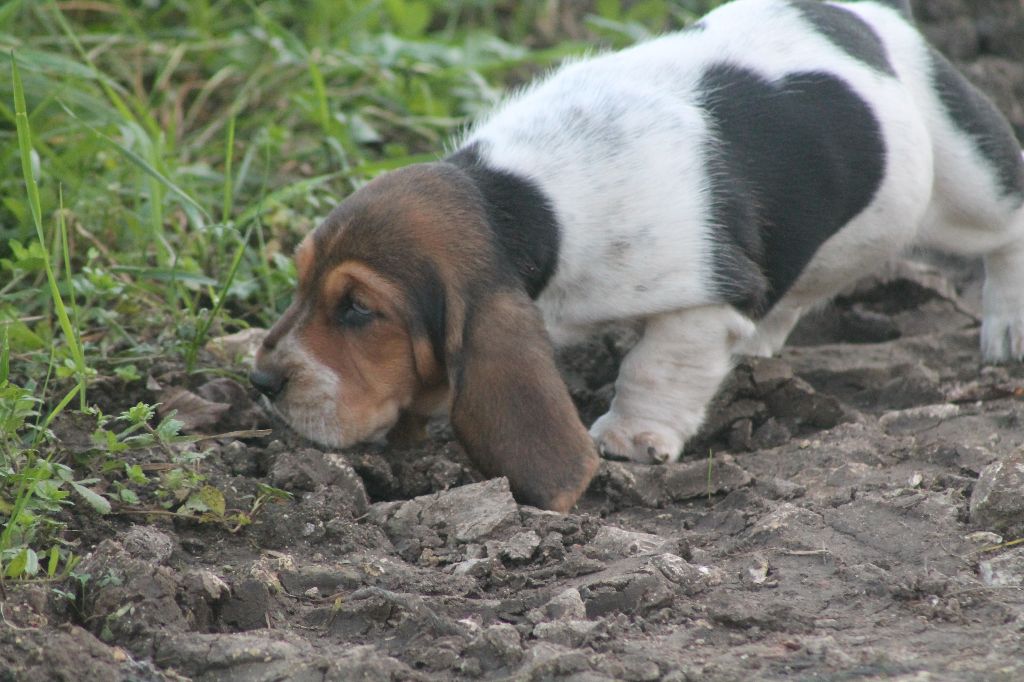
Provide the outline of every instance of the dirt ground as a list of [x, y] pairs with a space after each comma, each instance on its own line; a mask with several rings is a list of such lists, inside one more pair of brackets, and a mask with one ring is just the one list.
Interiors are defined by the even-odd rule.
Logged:
[[[0, 615], [0, 680], [412, 680], [425, 679], [716, 680], [783, 679], [1024, 680], [1024, 545], [996, 546], [1024, 536], [1024, 366], [982, 366], [978, 351], [979, 267], [920, 254], [869, 280], [802, 323], [779, 359], [741, 362], [713, 404], [706, 427], [678, 464], [651, 467], [608, 461], [574, 514], [560, 515], [516, 505], [503, 478], [481, 482], [442, 423], [425, 447], [405, 450], [367, 446], [344, 452], [320, 452], [271, 422], [248, 389], [228, 379], [188, 378], [174, 361], [152, 368], [148, 390], [139, 396], [115, 386], [97, 389], [108, 413], [143, 399], [155, 403], [184, 388], [210, 402], [201, 433], [274, 426], [267, 439], [215, 441], [201, 471], [225, 494], [228, 509], [249, 509], [261, 483], [290, 491], [294, 499], [264, 505], [241, 530], [160, 516], [95, 515], [80, 507], [67, 519], [89, 580], [8, 587]], [[979, 82], [987, 83], [1024, 131], [1024, 10], [1017, 2], [942, 2], [916, 3], [929, 34]], [[582, 414], [589, 421], [606, 409], [617, 363], [631, 342], [630, 333], [614, 332], [562, 353], [563, 370]], [[57, 430], [73, 444], [75, 424]], [[77, 596], [73, 603], [53, 592], [54, 586]]]

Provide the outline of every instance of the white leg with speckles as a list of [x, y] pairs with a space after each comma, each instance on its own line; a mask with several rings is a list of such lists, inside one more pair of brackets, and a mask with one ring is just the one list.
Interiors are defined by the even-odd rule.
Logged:
[[732, 352], [737, 343], [754, 333], [754, 323], [729, 306], [706, 306], [647, 318], [642, 338], [623, 360], [615, 387], [615, 395], [609, 411], [595, 422], [590, 430], [602, 454], [645, 463], [661, 463], [677, 459], [686, 440], [697, 432], [703, 421], [707, 404], [732, 366]]

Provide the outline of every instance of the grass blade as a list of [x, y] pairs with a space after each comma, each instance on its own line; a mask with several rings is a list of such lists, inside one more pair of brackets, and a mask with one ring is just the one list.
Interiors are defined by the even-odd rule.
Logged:
[[[11, 69], [15, 111], [15, 117], [23, 175], [33, 220], [39, 242], [46, 252], [46, 242], [42, 224], [42, 211], [38, 187], [32, 170], [31, 153], [32, 149], [31, 136], [22, 82], [17, 67], [16, 55], [11, 52]], [[86, 366], [83, 350], [69, 316], [58, 287], [52, 265], [47, 257], [44, 262], [51, 296], [58, 319], [75, 364], [83, 401], [84, 397]]]
[[222, 223], [227, 224], [230, 218], [233, 207], [234, 191], [233, 183], [232, 168], [235, 134], [236, 117], [233, 113], [228, 122], [228, 127], [225, 154], [224, 188], [221, 217]]
[[10, 346], [8, 328], [5, 323], [2, 327], [2, 339], [0, 339], [0, 385], [7, 383], [9, 376]]

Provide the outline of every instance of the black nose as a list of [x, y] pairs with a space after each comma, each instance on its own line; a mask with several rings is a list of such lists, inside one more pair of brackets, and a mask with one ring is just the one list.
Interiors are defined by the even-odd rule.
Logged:
[[286, 378], [282, 373], [278, 372], [259, 369], [255, 369], [249, 373], [249, 379], [253, 386], [269, 398], [272, 399], [280, 393], [286, 383]]

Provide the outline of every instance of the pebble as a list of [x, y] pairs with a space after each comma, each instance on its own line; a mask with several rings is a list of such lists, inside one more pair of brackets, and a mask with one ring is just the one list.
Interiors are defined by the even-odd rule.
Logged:
[[[520, 524], [519, 508], [512, 495], [506, 478], [501, 477], [478, 483], [465, 485], [438, 493], [422, 496], [400, 503], [376, 504], [370, 510], [369, 520], [382, 525], [392, 540], [417, 536], [425, 527], [433, 530], [450, 544], [472, 544], [505, 537], [509, 530]], [[525, 534], [518, 541], [519, 545], [510, 551], [522, 554], [534, 540]], [[502, 543], [507, 548], [508, 540]]]
[[1024, 548], [1018, 548], [979, 563], [979, 574], [985, 585], [996, 587], [1019, 587], [1024, 585]]
[[626, 530], [612, 525], [603, 525], [593, 539], [584, 549], [585, 554], [590, 557], [605, 560], [612, 560], [632, 556], [652, 553], [667, 545], [669, 541], [657, 535]]
[[581, 620], [586, 618], [586, 608], [578, 590], [574, 588], [570, 588], [552, 597], [544, 608], [545, 614], [551, 618], [561, 620]]
[[163, 564], [169, 560], [173, 552], [174, 543], [170, 536], [152, 526], [133, 526], [122, 536], [122, 544], [126, 552], [133, 558], [157, 564]]
[[889, 435], [899, 435], [915, 433], [932, 428], [942, 422], [960, 416], [960, 406], [953, 404], [934, 404], [887, 412], [879, 418], [879, 424]]
[[1024, 536], [1024, 454], [1018, 453], [999, 461], [990, 464], [983, 469], [971, 495], [970, 506], [970, 518], [973, 524], [983, 529], [1012, 537]]

